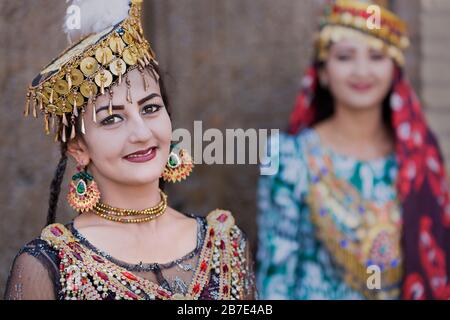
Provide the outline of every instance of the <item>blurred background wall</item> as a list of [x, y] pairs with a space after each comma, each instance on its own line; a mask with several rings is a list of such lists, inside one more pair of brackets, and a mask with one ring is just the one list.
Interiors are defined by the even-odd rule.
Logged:
[[[248, 129], [285, 128], [303, 72], [310, 60], [312, 49], [312, 37], [320, 8], [318, 0], [145, 0], [145, 28], [157, 54], [167, 82], [175, 128], [192, 129], [194, 120], [203, 120], [203, 130], [210, 128], [229, 129], [239, 128]], [[59, 148], [43, 133], [42, 122], [22, 118], [26, 87], [37, 71], [65, 48], [68, 43], [61, 31], [66, 3], [60, 0], [40, 0], [26, 1], [0, 0], [0, 138], [2, 183], [0, 187], [0, 289], [2, 294], [13, 257], [22, 245], [38, 235], [45, 223], [48, 198], [48, 188], [59, 158]], [[450, 34], [446, 32], [449, 28], [450, 0], [391, 0], [394, 9], [409, 22], [413, 45], [408, 54], [408, 74], [425, 104], [426, 113], [442, 144], [446, 157], [450, 161], [450, 106], [449, 102], [450, 76]], [[188, 182], [169, 187], [171, 204], [187, 212], [203, 215], [216, 208], [224, 208], [232, 211], [240, 225], [256, 246], [256, 217], [255, 188], [258, 176], [258, 167], [250, 165], [198, 165]], [[75, 216], [64, 200], [69, 177], [74, 169], [72, 164], [68, 167], [61, 196], [57, 220], [64, 223]]]

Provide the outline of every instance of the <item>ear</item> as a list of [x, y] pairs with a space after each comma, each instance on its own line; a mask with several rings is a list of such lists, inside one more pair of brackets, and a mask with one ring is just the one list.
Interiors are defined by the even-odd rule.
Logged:
[[83, 139], [76, 138], [74, 139], [69, 141], [68, 144], [67, 149], [67, 153], [80, 165], [85, 166], [89, 164], [90, 158], [87, 146], [86, 145], [82, 140]]

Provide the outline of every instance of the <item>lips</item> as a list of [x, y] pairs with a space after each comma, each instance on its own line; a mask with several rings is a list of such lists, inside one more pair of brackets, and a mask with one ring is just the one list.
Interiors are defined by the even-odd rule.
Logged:
[[126, 160], [132, 162], [146, 162], [152, 160], [156, 155], [157, 147], [150, 147], [150, 148], [143, 150], [138, 151], [123, 157]]
[[365, 84], [359, 83], [357, 84], [350, 84], [351, 88], [358, 91], [367, 91], [373, 88], [373, 85], [371, 84]]
[[144, 155], [151, 151], [151, 149], [154, 147], [150, 147], [150, 148], [143, 150], [138, 151], [134, 153], [130, 154], [126, 156], [125, 157], [125, 158], [130, 157]]

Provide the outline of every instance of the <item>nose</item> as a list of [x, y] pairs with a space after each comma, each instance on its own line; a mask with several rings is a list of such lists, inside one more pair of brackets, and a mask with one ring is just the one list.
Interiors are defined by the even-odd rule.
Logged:
[[131, 143], [136, 143], [145, 142], [151, 139], [153, 135], [152, 131], [144, 120], [143, 118], [138, 116], [132, 121], [129, 122], [130, 130], [130, 134], [129, 139]]
[[369, 76], [371, 71], [370, 70], [370, 61], [366, 61], [368, 60], [362, 57], [359, 57], [354, 65], [354, 74], [359, 77], [363, 78]]

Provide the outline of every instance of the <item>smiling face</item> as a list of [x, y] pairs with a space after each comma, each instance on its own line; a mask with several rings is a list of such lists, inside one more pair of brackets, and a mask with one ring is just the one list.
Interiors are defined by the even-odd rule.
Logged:
[[127, 101], [127, 88], [125, 80], [121, 85], [113, 87], [113, 115], [108, 114], [109, 98], [108, 93], [97, 97], [96, 105], [97, 115], [97, 123], [92, 120], [93, 105], [89, 103], [86, 109], [85, 120], [86, 133], [82, 139], [72, 140], [68, 146], [68, 152], [76, 159], [79, 164], [89, 164], [89, 169], [100, 186], [109, 182], [117, 184], [125, 184], [131, 186], [153, 183], [157, 183], [166, 164], [170, 150], [171, 136], [172, 132], [171, 121], [163, 101], [158, 83], [145, 71], [149, 86], [145, 91], [142, 75], [138, 70], [134, 69], [128, 73], [131, 86], [132, 103]]
[[394, 70], [394, 61], [381, 51], [375, 49], [364, 41], [360, 41], [356, 39], [343, 39], [338, 42], [332, 44], [329, 53], [325, 66], [320, 75], [322, 84], [328, 87], [332, 94], [338, 107], [341, 106], [358, 109], [380, 107], [387, 95], [392, 85]]

